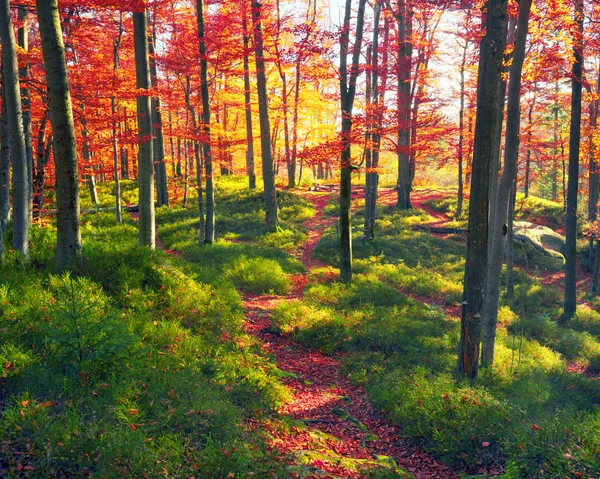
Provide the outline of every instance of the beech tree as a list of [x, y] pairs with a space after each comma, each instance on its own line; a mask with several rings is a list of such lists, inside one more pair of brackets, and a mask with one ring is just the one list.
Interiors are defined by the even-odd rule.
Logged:
[[352, 241], [351, 208], [352, 173], [355, 168], [352, 164], [351, 155], [352, 113], [356, 91], [356, 85], [359, 72], [359, 64], [362, 41], [366, 0], [360, 0], [357, 11], [355, 40], [352, 52], [352, 59], [349, 73], [347, 63], [350, 50], [350, 27], [352, 0], [346, 0], [344, 21], [340, 37], [340, 96], [342, 123], [341, 129], [342, 151], [340, 157], [340, 210], [339, 227], [340, 249], [340, 274], [342, 281], [348, 283], [352, 281]]
[[559, 322], [563, 325], [572, 318], [576, 310], [576, 296], [577, 266], [576, 262], [577, 216], [579, 161], [579, 153], [581, 134], [581, 111], [583, 60], [583, 40], [584, 6], [583, 0], [576, 0], [574, 16], [575, 22], [572, 47], [573, 59], [571, 74], [571, 114], [569, 140], [569, 152], [568, 183], [566, 211], [565, 277], [564, 286], [564, 310]]
[[478, 77], [477, 111], [475, 129], [475, 140], [471, 182], [467, 239], [467, 251], [465, 267], [463, 300], [460, 338], [458, 354], [457, 374], [459, 378], [467, 378], [474, 382], [478, 374], [485, 282], [487, 273], [489, 196], [490, 178], [490, 171], [494, 148], [497, 148], [495, 132], [496, 118], [500, 111], [499, 96], [499, 87], [501, 79], [502, 60], [507, 30], [507, 0], [488, 0], [485, 5], [487, 8], [484, 35], [481, 41]]
[[[138, 159], [139, 216], [139, 244], [154, 249], [155, 245], [154, 185], [152, 127], [152, 120], [150, 99], [149, 95], [138, 95], [137, 100], [138, 135], [139, 140]], [[144, 9], [133, 13], [135, 59], [136, 69], [136, 87], [141, 90], [150, 90], [150, 72], [147, 27], [147, 11]]]
[[12, 162], [13, 234], [13, 246], [26, 261], [29, 256], [29, 228], [30, 224], [29, 213], [30, 207], [28, 198], [29, 191], [25, 137], [23, 129], [23, 119], [16, 43], [8, 0], [0, 0], [0, 35], [2, 46], [2, 61], [3, 99], [6, 103], [6, 117]]
[[59, 271], [65, 270], [79, 261], [82, 248], [80, 231], [78, 173], [76, 144], [71, 97], [69, 87], [64, 47], [57, 0], [36, 0], [37, 11], [46, 76], [46, 83], [48, 92], [49, 112], [52, 124], [52, 132], [55, 157], [56, 179], [57, 235], [56, 263]]
[[257, 0], [252, 0], [252, 14], [254, 37], [254, 47], [256, 62], [257, 88], [260, 124], [261, 153], [263, 173], [264, 191], [264, 199], [266, 218], [266, 229], [271, 232], [276, 230], [278, 225], [277, 210], [277, 202], [275, 184], [275, 176], [273, 166], [273, 160], [270, 140], [271, 136], [268, 107], [266, 74], [265, 69], [264, 46], [261, 17], [261, 2]]
[[206, 217], [204, 242], [211, 245], [215, 239], [214, 187], [213, 168], [213, 161], [211, 143], [211, 128], [210, 124], [211, 120], [208, 79], [207, 64], [207, 52], [204, 23], [203, 0], [197, 0], [197, 18], [200, 56], [200, 83], [202, 103], [203, 150], [206, 175]]
[[521, 80], [532, 0], [520, 0], [516, 34], [510, 72], [510, 79], [508, 97], [504, 166], [497, 189], [496, 196], [494, 222], [489, 226], [492, 232], [485, 295], [485, 307], [483, 317], [482, 352], [482, 366], [490, 367], [493, 363], [501, 277], [506, 235], [510, 201], [516, 176], [519, 147]]

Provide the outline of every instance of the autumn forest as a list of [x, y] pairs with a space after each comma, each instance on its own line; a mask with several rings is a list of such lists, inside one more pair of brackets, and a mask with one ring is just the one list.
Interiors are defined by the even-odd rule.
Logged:
[[600, 478], [600, 128], [600, 5], [587, 0], [0, 0], [0, 477], [197, 478]]

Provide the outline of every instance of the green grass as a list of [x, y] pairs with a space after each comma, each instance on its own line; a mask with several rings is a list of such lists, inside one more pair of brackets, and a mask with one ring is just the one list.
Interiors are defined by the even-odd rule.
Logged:
[[[292, 254], [307, 236], [303, 223], [315, 213], [308, 202], [285, 191], [279, 195], [280, 230], [265, 235], [261, 191], [247, 192], [245, 178], [221, 178], [217, 183], [217, 241], [212, 245], [199, 245], [197, 205], [191, 196], [188, 210], [177, 207], [157, 209], [158, 231], [166, 246], [182, 253], [178, 257], [137, 247], [136, 223], [125, 214], [123, 225], [115, 225], [113, 212], [85, 214], [82, 220], [84, 261], [70, 276], [54, 275], [54, 233], [52, 228], [32, 228], [32, 268], [24, 268], [11, 251], [0, 269], [0, 475], [11, 477], [159, 477], [288, 477], [290, 473], [309, 474], [312, 460], [346, 461], [348, 467], [364, 470], [365, 477], [396, 477], [383, 457], [363, 462], [349, 462], [329, 451], [305, 451], [291, 468], [267, 446], [267, 433], [246, 428], [248, 418], [280, 420], [275, 410], [290, 394], [279, 380], [284, 374], [242, 326], [243, 310], [240, 292], [284, 293], [290, 290], [292, 276], [304, 268]], [[315, 253], [329, 265], [311, 272], [303, 298], [277, 306], [273, 319], [276, 329], [302, 343], [330, 354], [343, 353], [342, 370], [353, 383], [363, 387], [386, 417], [398, 423], [409, 440], [422, 445], [447, 462], [473, 473], [483, 466], [503, 465], [506, 478], [561, 477], [593, 477], [600, 468], [600, 383], [569, 370], [573, 362], [600, 371], [600, 314], [596, 303], [581, 309], [567, 326], [557, 326], [561, 295], [517, 270], [516, 301], [502, 304], [494, 370], [482, 372], [477, 387], [454, 381], [460, 318], [449, 317], [438, 304], [453, 306], [460, 303], [465, 250], [464, 241], [437, 238], [417, 227], [431, 219], [422, 211], [399, 212], [391, 208], [379, 208], [375, 242], [362, 242], [361, 209], [355, 215], [355, 278], [351, 286], [338, 283], [336, 228], [327, 230]], [[111, 185], [98, 185], [102, 205], [112, 206]], [[532, 203], [533, 213], [558, 214], [552, 205]], [[124, 195], [135, 204], [135, 184], [124, 182]], [[336, 214], [333, 202], [327, 211]]]
[[[0, 378], [2, 413], [0, 417], [0, 475], [47, 477], [134, 477], [167, 475], [177, 477], [258, 477], [287, 476], [287, 466], [275, 460], [259, 430], [251, 432], [244, 426], [246, 419], [269, 414], [290, 394], [278, 380], [282, 373], [241, 328], [243, 306], [232, 281], [244, 264], [261, 266], [263, 279], [276, 270], [279, 281], [302, 269], [297, 260], [273, 246], [264, 243], [261, 233], [251, 231], [252, 244], [219, 242], [212, 246], [199, 246], [192, 226], [194, 211], [165, 210], [158, 212], [168, 237], [183, 242], [186, 227], [188, 239], [183, 249], [199, 260], [195, 264], [137, 247], [137, 227], [127, 215], [123, 225], [116, 225], [112, 213], [86, 214], [81, 222], [85, 256], [81, 267], [69, 277], [53, 275], [55, 238], [51, 228], [32, 228], [32, 269], [24, 269], [11, 252], [2, 268], [0, 284], [0, 366], [4, 373]], [[311, 213], [310, 208], [292, 198], [288, 201], [289, 225]], [[245, 201], [231, 202], [231, 211], [247, 207]], [[253, 214], [256, 226], [260, 221], [260, 211]], [[167, 222], [180, 223], [169, 231]], [[301, 231], [291, 241], [299, 241]]]
[[[344, 371], [352, 381], [368, 391], [373, 402], [391, 419], [398, 423], [409, 438], [424, 445], [445, 461], [473, 472], [486, 465], [504, 464], [508, 477], [572, 477], [575, 473], [591, 477], [600, 467], [597, 452], [600, 448], [599, 412], [600, 384], [584, 375], [568, 372], [567, 363], [578, 361], [595, 368], [598, 360], [600, 316], [593, 310], [580, 310], [573, 322], [561, 328], [555, 322], [560, 313], [560, 293], [541, 285], [518, 271], [515, 303], [501, 308], [494, 370], [482, 372], [477, 387], [455, 382], [454, 375], [460, 318], [446, 316], [441, 308], [426, 304], [442, 298], [444, 304], [453, 305], [461, 300], [464, 246], [460, 241], [438, 239], [413, 227], [428, 219], [423, 212], [382, 209], [378, 218], [376, 241], [372, 244], [354, 239], [355, 279], [350, 286], [335, 282], [337, 261], [335, 230], [328, 230], [317, 248], [318, 257], [332, 266], [314, 272], [302, 300], [279, 306], [274, 320], [281, 331], [308, 346], [318, 348], [327, 353], [345, 352]], [[354, 220], [356, 238], [361, 237], [360, 209]], [[417, 296], [423, 303], [410, 298], [406, 294]]]

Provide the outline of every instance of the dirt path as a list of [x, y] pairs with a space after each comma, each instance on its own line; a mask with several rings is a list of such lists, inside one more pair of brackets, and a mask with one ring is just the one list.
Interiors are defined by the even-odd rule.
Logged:
[[[291, 301], [301, 296], [307, 279], [306, 273], [303, 279], [297, 278], [295, 291], [285, 297], [245, 295], [244, 301], [247, 330], [262, 342], [264, 350], [274, 355], [279, 368], [294, 376], [283, 380], [292, 392], [292, 399], [282, 406], [279, 412], [296, 422], [300, 426], [288, 431], [274, 424], [262, 424], [272, 435], [271, 446], [287, 457], [291, 457], [294, 464], [306, 464], [311, 468], [309, 477], [329, 477], [334, 476], [347, 478], [360, 477], [357, 467], [386, 463], [390, 464], [390, 459], [403, 469], [413, 474], [418, 478], [457, 478], [455, 472], [421, 449], [412, 446], [402, 439], [399, 428], [386, 421], [369, 402], [365, 391], [350, 384], [340, 372], [340, 355], [332, 357], [306, 349], [287, 338], [273, 332], [270, 317], [273, 309], [279, 301]], [[324, 265], [311, 256], [324, 230], [335, 220], [322, 214], [324, 207], [332, 196], [327, 194], [303, 193], [301, 195], [313, 203], [317, 212], [315, 217], [308, 222], [310, 232], [298, 255], [308, 271]]]

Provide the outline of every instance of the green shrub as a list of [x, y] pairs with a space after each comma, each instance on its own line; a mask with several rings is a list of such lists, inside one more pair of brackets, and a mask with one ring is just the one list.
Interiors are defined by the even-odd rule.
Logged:
[[243, 256], [234, 262], [232, 266], [227, 272], [227, 276], [240, 288], [250, 292], [259, 293], [284, 294], [291, 290], [292, 283], [289, 277], [283, 270], [280, 264], [276, 260], [253, 258], [249, 259]]

